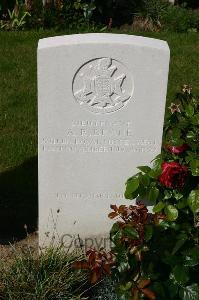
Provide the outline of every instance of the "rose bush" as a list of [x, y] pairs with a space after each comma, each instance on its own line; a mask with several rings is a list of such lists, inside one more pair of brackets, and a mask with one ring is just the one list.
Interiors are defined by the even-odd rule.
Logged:
[[[170, 113], [165, 123], [164, 129], [162, 153], [154, 159], [152, 166], [142, 166], [138, 167], [139, 172], [127, 180], [126, 184], [125, 197], [130, 200], [135, 199], [146, 200], [153, 205], [153, 213], [149, 213], [147, 207], [141, 202], [128, 206], [122, 205], [118, 207], [114, 205], [110, 206], [112, 210], [109, 214], [109, 218], [116, 219], [110, 233], [112, 244], [112, 254], [115, 260], [111, 266], [111, 272], [119, 299], [124, 300], [154, 299], [163, 300], [199, 300], [199, 294], [199, 167], [199, 100], [194, 97], [190, 86], [184, 85], [181, 92], [176, 95], [176, 101], [169, 106]], [[90, 267], [91, 275], [94, 271]]]

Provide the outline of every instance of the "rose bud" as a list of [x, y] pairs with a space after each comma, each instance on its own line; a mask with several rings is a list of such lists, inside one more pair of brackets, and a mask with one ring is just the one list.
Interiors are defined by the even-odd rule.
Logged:
[[188, 145], [185, 143], [179, 146], [174, 146], [168, 145], [167, 144], [166, 149], [173, 154], [179, 155], [180, 154], [184, 152], [188, 149]]

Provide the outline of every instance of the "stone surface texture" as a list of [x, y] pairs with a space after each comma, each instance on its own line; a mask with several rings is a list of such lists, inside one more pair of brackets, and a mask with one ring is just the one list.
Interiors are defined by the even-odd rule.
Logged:
[[82, 34], [54, 37], [40, 40], [38, 47], [38, 94], [39, 128], [39, 222], [40, 247], [48, 245], [52, 242], [63, 242], [66, 247], [80, 243], [95, 247], [97, 243], [103, 245], [108, 241], [103, 239], [107, 235], [112, 223], [107, 216], [110, 209], [110, 204], [130, 204], [131, 202], [124, 199], [125, 181], [136, 172], [136, 166], [149, 164], [154, 157], [160, 152], [161, 146], [169, 64], [169, 48], [165, 41], [130, 35], [108, 34]]

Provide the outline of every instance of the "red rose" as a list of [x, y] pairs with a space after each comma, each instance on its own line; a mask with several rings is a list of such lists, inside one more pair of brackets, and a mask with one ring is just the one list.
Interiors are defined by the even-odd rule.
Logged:
[[181, 188], [184, 186], [186, 177], [187, 177], [188, 173], [188, 168], [185, 166], [178, 164], [180, 163], [174, 162], [163, 162], [161, 168], [162, 168], [162, 172], [159, 178], [159, 180], [164, 186], [175, 189], [177, 188]]
[[170, 145], [166, 146], [167, 150], [174, 154], [178, 154], [177, 155], [182, 153], [187, 150], [188, 146], [188, 145], [184, 143], [185, 144], [183, 144], [180, 146], [172, 146]]

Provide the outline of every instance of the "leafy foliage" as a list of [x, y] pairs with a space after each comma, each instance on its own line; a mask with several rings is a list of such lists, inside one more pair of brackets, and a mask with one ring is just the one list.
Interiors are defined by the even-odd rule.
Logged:
[[[91, 29], [95, 30], [98, 28], [103, 31], [112, 27], [119, 27], [123, 25], [128, 26], [133, 24], [132, 29], [139, 31], [151, 31], [168, 30], [180, 32], [185, 32], [190, 31], [197, 32], [199, 29], [199, 15], [198, 10], [189, 9], [192, 6], [175, 6], [170, 4], [168, 0], [66, 0], [50, 0], [46, 1], [38, 0], [18, 0], [14, 6], [14, 0], [3, 0], [3, 4], [0, 3], [1, 30], [14, 30], [36, 28], [54, 28], [59, 30], [68, 29], [88, 30]], [[17, 6], [17, 16], [15, 13]]]
[[81, 27], [85, 27], [88, 29], [94, 25], [92, 18], [94, 12], [96, 8], [94, 0], [70, 0], [66, 1], [62, 0], [52, 1], [47, 1], [45, 5], [43, 5], [42, 0], [30, 0], [17, 2], [19, 1], [17, 0], [16, 4], [12, 12], [8, 9], [7, 13], [4, 14], [4, 19], [1, 20], [1, 29], [8, 30], [20, 29], [27, 28], [52, 28], [61, 29], [65, 28], [70, 29], [76, 28], [77, 29], [81, 29]]
[[[189, 6], [185, 8], [185, 6], [174, 5], [170, 3], [166, 0], [145, 0], [143, 5], [137, 15], [144, 17], [146, 23], [151, 22], [158, 30], [162, 29], [167, 31], [168, 30], [179, 32], [184, 32], [191, 31], [196, 32], [199, 28], [199, 14], [197, 10], [192, 10]], [[179, 5], [179, 0], [178, 3]]]
[[98, 251], [95, 250], [95, 249], [91, 249], [86, 252], [87, 259], [83, 259], [74, 263], [73, 266], [75, 269], [88, 270], [90, 271], [90, 281], [93, 285], [94, 284], [101, 279], [102, 276], [107, 274], [110, 275], [111, 267], [112, 266], [114, 261], [114, 257], [112, 253], [110, 252], [106, 252], [102, 249]]
[[21, 5], [19, 1], [17, 0], [15, 6], [13, 10], [8, 9], [8, 18], [4, 20], [5, 19], [0, 20], [0, 28], [4, 30], [17, 30], [24, 29], [25, 25], [26, 25], [26, 21], [28, 17], [31, 17], [30, 13], [25, 9], [24, 5]]
[[169, 106], [170, 112], [164, 126], [164, 139], [162, 153], [154, 159], [152, 167], [142, 166], [138, 167], [139, 172], [127, 180], [126, 185], [125, 197], [130, 200], [135, 199], [146, 199], [154, 205], [153, 213], [149, 213], [147, 207], [138, 201], [135, 205], [124, 206], [111, 205], [112, 210], [109, 214], [109, 219], [117, 219], [111, 228], [110, 236], [112, 243], [112, 252], [115, 257], [114, 264], [111, 269], [112, 277], [116, 285], [116, 289], [119, 299], [124, 300], [154, 299], [167, 300], [195, 300], [199, 299], [199, 190], [199, 175], [198, 171], [199, 161], [198, 157], [199, 147], [199, 117], [198, 112], [199, 100], [192, 95], [190, 86], [184, 85], [181, 93], [176, 94], [176, 101]]
[[[126, 257], [126, 274], [118, 271], [121, 269], [116, 265], [117, 280], [120, 286], [129, 283], [129, 278], [131, 278], [131, 284], [125, 293], [121, 293], [122, 295], [131, 293], [131, 299], [140, 299], [138, 295], [143, 295], [139, 289], [136, 293], [131, 286], [135, 284], [135, 280], [142, 280], [143, 277], [151, 281], [148, 287], [154, 294], [157, 299], [199, 299], [199, 281], [197, 275], [199, 271], [199, 225], [198, 221], [199, 203], [198, 175], [199, 155], [199, 119], [198, 110], [199, 104], [198, 100], [192, 94], [191, 86], [184, 85], [181, 92], [176, 95], [175, 103], [171, 103], [169, 108], [170, 112], [164, 126], [164, 139], [162, 153], [153, 162], [153, 167], [143, 166], [137, 168], [141, 171], [127, 180], [125, 195], [127, 199], [147, 199], [154, 204], [153, 214], [147, 213], [146, 219], [147, 223], [142, 221], [142, 226], [144, 226], [144, 240], [139, 235], [139, 241], [141, 245], [132, 248], [132, 242], [127, 241], [122, 247], [123, 255], [118, 251], [119, 243], [121, 244], [124, 234], [121, 234], [120, 241], [113, 239], [114, 245], [113, 249], [116, 254], [116, 260], [119, 265], [121, 261], [121, 257]], [[153, 299], [153, 295], [149, 293], [149, 295], [144, 294], [145, 298]], [[136, 226], [131, 222], [131, 230], [137, 230]], [[112, 230], [114, 233], [116, 225], [114, 224]], [[134, 259], [134, 265], [129, 264]], [[126, 296], [120, 299], [129, 299]]]
[[154, 23], [160, 26], [161, 28], [161, 20], [163, 15], [167, 10], [170, 5], [168, 1], [166, 0], [145, 0], [144, 3], [144, 4], [140, 13], [141, 15], [150, 20]]
[[171, 5], [170, 5], [165, 12], [164, 11], [161, 17], [161, 22], [162, 26], [164, 29], [178, 32], [197, 31], [199, 28], [199, 14], [197, 10], [194, 11], [190, 9], [185, 9], [187, 8]]

